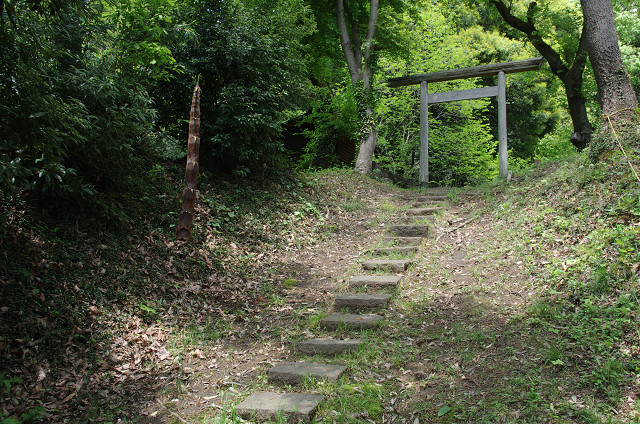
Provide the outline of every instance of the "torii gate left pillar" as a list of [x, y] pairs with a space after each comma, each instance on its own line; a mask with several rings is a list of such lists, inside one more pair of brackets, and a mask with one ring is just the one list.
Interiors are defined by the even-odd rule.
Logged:
[[[389, 80], [389, 86], [396, 87], [419, 83], [421, 87], [420, 100], [420, 185], [424, 187], [428, 186], [429, 179], [428, 134], [428, 108], [429, 104], [496, 96], [498, 100], [498, 147], [499, 177], [504, 179], [508, 175], [506, 96], [506, 72], [518, 72], [539, 69], [543, 58], [534, 58], [525, 60], [480, 66], [448, 71], [443, 71], [413, 76], [396, 78]], [[428, 83], [475, 77], [497, 75], [498, 79], [498, 86], [430, 94], [428, 92]]]

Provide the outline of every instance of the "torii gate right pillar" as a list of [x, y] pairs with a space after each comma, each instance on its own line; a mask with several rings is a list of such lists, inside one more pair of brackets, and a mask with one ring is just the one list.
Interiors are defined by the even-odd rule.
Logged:
[[506, 180], [508, 172], [508, 165], [507, 128], [506, 97], [506, 77], [504, 72], [500, 71], [498, 74], [498, 94], [497, 98], [498, 102], [498, 139], [499, 143], [498, 147], [499, 165], [499, 177]]

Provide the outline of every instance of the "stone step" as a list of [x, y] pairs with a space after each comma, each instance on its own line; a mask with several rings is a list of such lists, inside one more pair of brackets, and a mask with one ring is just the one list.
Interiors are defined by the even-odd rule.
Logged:
[[447, 187], [433, 187], [425, 191], [409, 193], [401, 194], [397, 196], [399, 199], [406, 200], [414, 200], [418, 198], [429, 196], [445, 196], [452, 190]]
[[433, 194], [435, 195], [428, 195], [420, 196], [415, 199], [416, 202], [425, 203], [432, 202], [436, 202], [447, 201], [448, 197], [445, 195]]
[[347, 309], [354, 312], [363, 311], [377, 311], [388, 306], [391, 296], [390, 294], [343, 294], [335, 298], [334, 305], [334, 310], [338, 310]]
[[412, 205], [412, 208], [417, 209], [425, 208], [442, 207], [438, 205], [443, 204], [440, 202], [417, 202]]
[[256, 392], [251, 395], [235, 407], [235, 412], [243, 418], [252, 422], [255, 420], [259, 421], [276, 420], [282, 415], [286, 418], [288, 423], [302, 423], [307, 424], [311, 423], [319, 404], [324, 400], [324, 396], [317, 395], [290, 393]]
[[304, 354], [311, 355], [318, 354], [330, 356], [331, 355], [335, 355], [346, 352], [351, 352], [356, 350], [361, 346], [362, 342], [357, 339], [346, 340], [330, 338], [314, 338], [316, 339], [311, 339], [300, 342], [297, 347], [299, 352]]
[[418, 245], [422, 243], [423, 237], [386, 237], [382, 239], [382, 243], [388, 244], [393, 243], [400, 246], [409, 245]]
[[389, 233], [396, 236], [403, 237], [427, 237], [429, 233], [429, 225], [406, 225], [402, 224], [400, 225], [391, 225], [389, 228]]
[[397, 289], [399, 283], [402, 277], [399, 276], [355, 276], [350, 279], [349, 285], [349, 289], [356, 289], [364, 286], [369, 288], [376, 289]]
[[405, 271], [412, 262], [411, 260], [399, 260], [384, 259], [380, 260], [369, 260], [362, 263], [363, 269], [368, 270], [390, 270], [394, 272], [401, 272]]
[[436, 216], [432, 215], [417, 216], [415, 215], [404, 215], [396, 218], [396, 225], [424, 225], [428, 226], [429, 224], [434, 222]]
[[268, 381], [271, 383], [290, 384], [291, 385], [300, 384], [306, 377], [318, 380], [326, 380], [330, 382], [335, 382], [343, 375], [347, 368], [346, 366], [328, 364], [297, 362], [282, 362], [270, 369], [268, 373]]
[[392, 254], [408, 255], [413, 254], [417, 252], [420, 246], [412, 245], [414, 246], [397, 246], [385, 248], [377, 248], [372, 250], [373, 254], [382, 256], [385, 255], [394, 255]]
[[382, 316], [374, 314], [350, 314], [334, 313], [320, 320], [320, 325], [326, 329], [333, 330], [343, 327], [349, 329], [354, 329], [356, 330], [376, 328], [384, 318]]
[[443, 209], [440, 207], [418, 207], [420, 208], [416, 208], [408, 209], [406, 212], [407, 215], [412, 216], [426, 216], [433, 215], [441, 211]]

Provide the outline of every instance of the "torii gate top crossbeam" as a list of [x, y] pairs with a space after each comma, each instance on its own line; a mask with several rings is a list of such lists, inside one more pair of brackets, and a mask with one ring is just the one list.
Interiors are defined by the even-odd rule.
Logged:
[[429, 73], [400, 77], [389, 79], [387, 84], [391, 87], [398, 87], [416, 84], [420, 84], [422, 81], [429, 83], [446, 81], [459, 79], [497, 75], [499, 72], [510, 73], [536, 70], [540, 68], [543, 58], [538, 56], [537, 58], [492, 64], [451, 70], [447, 70]]

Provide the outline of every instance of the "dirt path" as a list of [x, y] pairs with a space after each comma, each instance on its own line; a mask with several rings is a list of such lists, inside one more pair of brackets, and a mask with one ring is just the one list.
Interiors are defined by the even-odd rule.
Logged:
[[[494, 222], [476, 213], [482, 203], [482, 196], [472, 196], [442, 203], [445, 210], [435, 218], [432, 235], [424, 242], [414, 260], [415, 265], [406, 272], [399, 292], [386, 315], [387, 324], [368, 340], [379, 349], [373, 358], [365, 358], [366, 367], [351, 371], [351, 379], [357, 382], [367, 379], [389, 391], [380, 396], [380, 412], [353, 410], [347, 422], [415, 423], [436, 421], [434, 417], [464, 403], [471, 412], [484, 398], [525, 366], [524, 361], [528, 354], [527, 337], [517, 333], [520, 327], [510, 325], [513, 314], [520, 314], [533, 298], [523, 274], [523, 263], [514, 256], [492, 257], [490, 233]], [[153, 422], [188, 421], [184, 417], [207, 416], [235, 404], [234, 398], [265, 384], [265, 372], [276, 363], [292, 359], [295, 355], [291, 342], [316, 335], [313, 318], [329, 311], [335, 293], [344, 288], [349, 277], [356, 273], [362, 252], [379, 243], [394, 215], [416, 203], [411, 197], [371, 196], [366, 202], [365, 213], [352, 220], [328, 212], [326, 219], [337, 229], [333, 234], [302, 250], [291, 249], [284, 257], [277, 285], [288, 279], [298, 281], [293, 287], [281, 290], [281, 299], [262, 316], [244, 317], [231, 326], [230, 336], [222, 338], [216, 345], [191, 352], [181, 363], [183, 383], [178, 392], [162, 396], [146, 410]], [[343, 413], [330, 408], [323, 415]], [[339, 422], [323, 416], [319, 422]]]
[[[166, 384], [177, 382], [178, 390], [159, 391], [155, 400], [144, 408], [145, 417], [143, 422], [156, 423], [179, 422], [193, 422], [188, 417], [196, 417], [214, 410], [221, 410], [262, 376], [276, 363], [290, 359], [294, 354], [290, 340], [311, 336], [307, 321], [319, 313], [329, 309], [339, 288], [344, 287], [349, 276], [359, 264], [361, 253], [377, 242], [384, 227], [380, 206], [383, 202], [387, 206], [395, 203], [395, 196], [385, 191], [365, 191], [355, 194], [361, 204], [359, 214], [347, 213], [340, 210], [323, 210], [323, 225], [331, 230], [324, 237], [301, 249], [293, 247], [274, 259], [274, 265], [279, 271], [273, 282], [278, 301], [266, 309], [263, 315], [237, 318], [227, 333], [217, 343], [190, 350], [180, 361], [180, 374]], [[283, 288], [281, 284], [287, 280], [296, 281], [292, 287]]]

